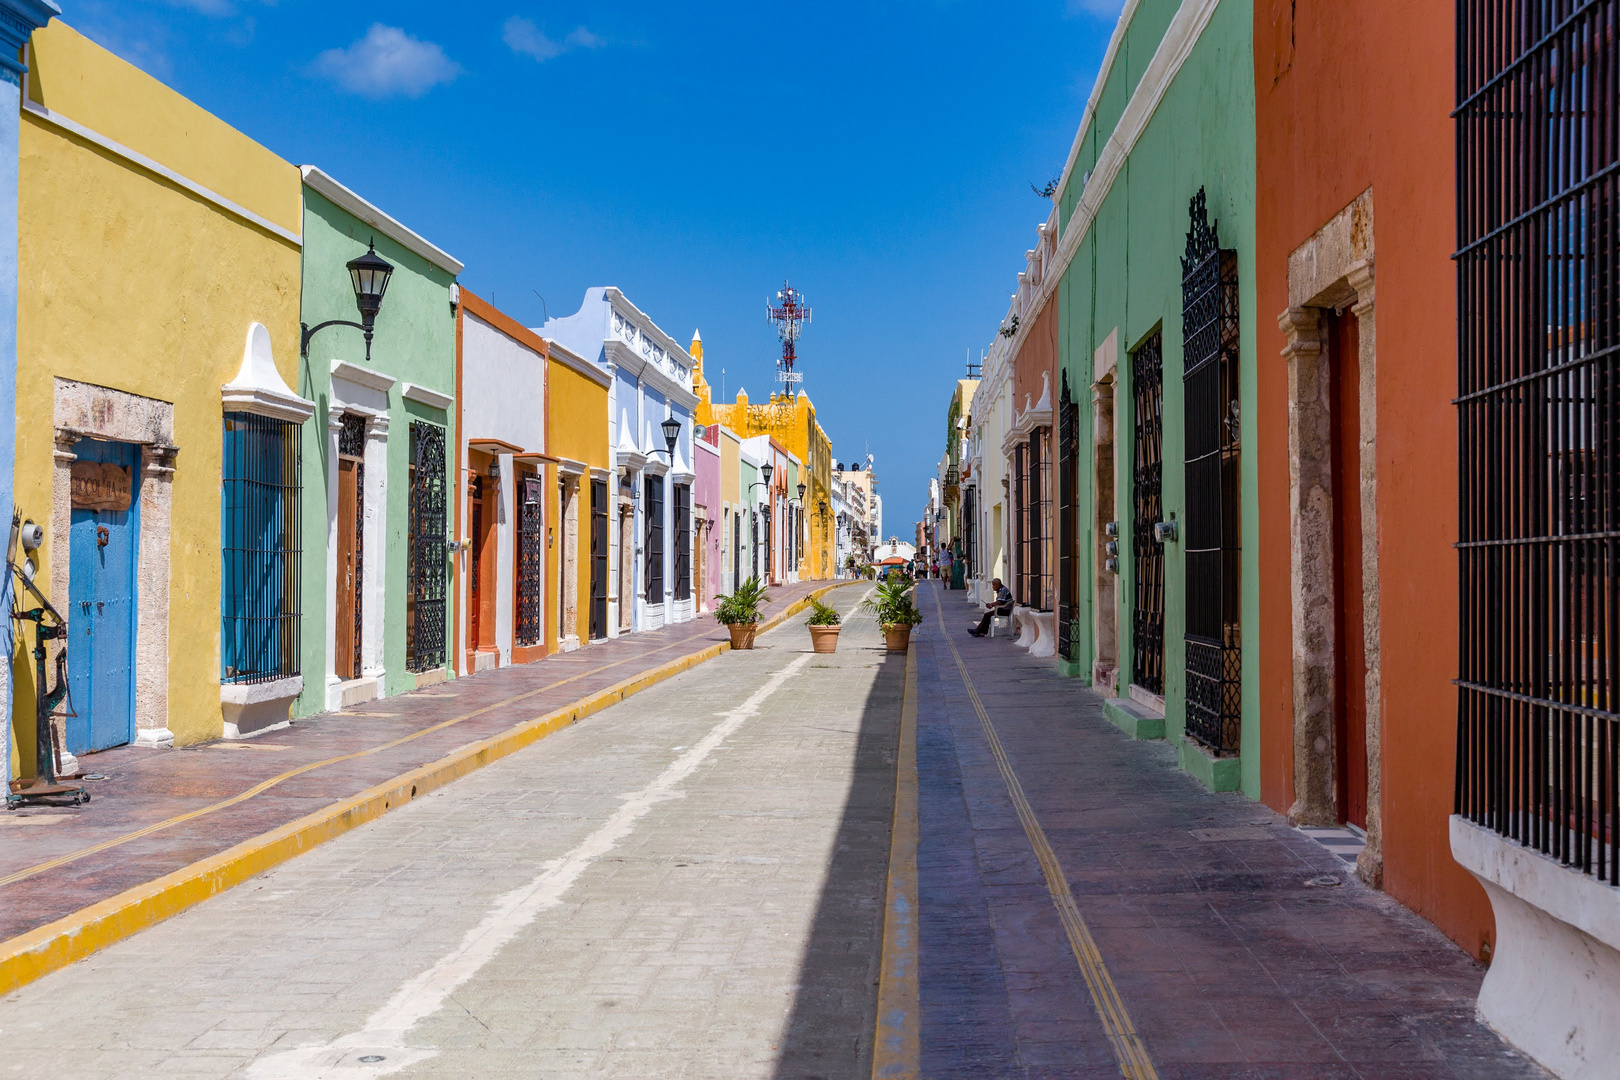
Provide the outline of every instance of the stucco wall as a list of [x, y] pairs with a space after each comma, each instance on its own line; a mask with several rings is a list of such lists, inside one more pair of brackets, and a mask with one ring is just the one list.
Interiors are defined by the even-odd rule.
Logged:
[[[299, 247], [24, 111], [19, 140], [19, 262], [18, 361], [17, 503], [25, 516], [49, 524], [52, 502], [54, 380], [60, 376], [172, 403], [177, 454], [173, 479], [168, 606], [168, 725], [180, 745], [218, 737], [223, 730], [219, 699], [221, 388], [240, 367], [249, 324], [257, 320], [269, 329], [277, 366], [290, 385], [297, 385]], [[33, 36], [32, 99], [165, 165], [285, 228], [299, 230], [297, 169], [57, 21]], [[32, 769], [34, 679], [29, 639], [15, 654], [17, 739], [10, 746]], [[50, 582], [53, 553], [49, 540], [41, 552], [37, 581]]]
[[[553, 359], [547, 364], [549, 452], [556, 457], [578, 461], [596, 469], [606, 470], [612, 468], [608, 445], [608, 388]], [[590, 639], [590, 474], [580, 479], [579, 525], [577, 563], [578, 615], [575, 634], [582, 643]], [[556, 648], [559, 588], [548, 590], [547, 636], [552, 648]], [[547, 520], [558, 521], [558, 495], [553, 484]], [[560, 532], [551, 557], [553, 576], [558, 572]], [[609, 483], [609, 498], [614, 497], [613, 484]]]
[[545, 444], [544, 357], [513, 339], [469, 311], [462, 328], [464, 361], [461, 413], [464, 439], [499, 439], [530, 452], [538, 452]]
[[1399, 224], [1378, 229], [1374, 239], [1377, 286], [1376, 446], [1381, 690], [1384, 885], [1388, 892], [1432, 921], [1472, 954], [1492, 932], [1491, 910], [1482, 889], [1451, 857], [1447, 832], [1455, 754], [1457, 643], [1457, 491], [1455, 270], [1448, 258], [1454, 244], [1453, 74], [1450, 62], [1454, 31], [1450, 6], [1374, 1], [1356, 5], [1257, 6], [1251, 26], [1257, 43], [1252, 72], [1257, 87], [1259, 195], [1267, 209], [1258, 226], [1260, 473], [1263, 564], [1280, 568], [1262, 581], [1262, 706], [1266, 732], [1262, 796], [1269, 805], [1286, 811], [1293, 797], [1293, 703], [1289, 577], [1288, 374], [1277, 317], [1289, 304], [1287, 255], [1369, 187], [1378, 222]]

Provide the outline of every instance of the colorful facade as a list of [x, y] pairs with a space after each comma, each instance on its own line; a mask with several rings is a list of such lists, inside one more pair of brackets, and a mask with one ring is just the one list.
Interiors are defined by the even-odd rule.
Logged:
[[[308, 403], [290, 390], [298, 376], [301, 199], [298, 169], [57, 21], [33, 34], [19, 138], [18, 246], [17, 413], [15, 491], [18, 512], [45, 533], [38, 550], [17, 553], [54, 606], [68, 616], [67, 679], [79, 716], [59, 728], [61, 772], [76, 772], [73, 755], [126, 743], [189, 745], [224, 735], [239, 669], [273, 681], [298, 670], [287, 639], [280, 631], [245, 640], [239, 633], [252, 605], [283, 629], [296, 620], [297, 600], [281, 579], [250, 598], [231, 586], [233, 564], [226, 538], [241, 521], [221, 501], [221, 490], [235, 490], [233, 416], [265, 421], [279, 450], [265, 466], [285, 489]], [[36, 773], [35, 677], [30, 630], [12, 657], [16, 690], [9, 751], [13, 776]], [[277, 497], [252, 544], [274, 563], [297, 572], [284, 522], [289, 503]]]
[[546, 631], [557, 624], [546, 619], [549, 593], [559, 585], [555, 574], [547, 581], [547, 537], [561, 528], [565, 546], [578, 529], [577, 493], [568, 491], [558, 514], [547, 472], [547, 348], [544, 340], [465, 288], [459, 295], [456, 330], [456, 535], [465, 538], [456, 555], [453, 591], [458, 612], [454, 667], [462, 675], [542, 658], [555, 638]]
[[[619, 570], [609, 593], [610, 634], [659, 628], [669, 622], [686, 622], [695, 616], [692, 582], [693, 411], [698, 401], [691, 388], [694, 359], [615, 287], [589, 289], [577, 314], [549, 320], [541, 333], [610, 372], [609, 429], [616, 473], [615, 494], [609, 517], [611, 561]], [[675, 438], [672, 446], [664, 433], [664, 421], [673, 421]]]
[[356, 300], [348, 263], [372, 249], [393, 267], [371, 342], [353, 325], [334, 325], [310, 338], [299, 391], [317, 405], [313, 424], [306, 427], [304, 502], [303, 659], [304, 687], [295, 709], [301, 714], [315, 713], [419, 688], [447, 677], [456, 604], [449, 592], [449, 559], [455, 431], [456, 280], [463, 264], [313, 166], [304, 166], [302, 312], [306, 326], [355, 318]]
[[612, 466], [608, 435], [608, 406], [611, 378], [607, 372], [553, 340], [547, 341], [548, 365], [546, 380], [547, 439], [559, 476], [547, 520], [556, 522], [550, 564], [555, 585], [548, 589], [549, 603], [548, 631], [554, 651], [571, 651], [583, 643], [604, 640], [610, 635], [608, 597], [614, 569], [610, 561]]

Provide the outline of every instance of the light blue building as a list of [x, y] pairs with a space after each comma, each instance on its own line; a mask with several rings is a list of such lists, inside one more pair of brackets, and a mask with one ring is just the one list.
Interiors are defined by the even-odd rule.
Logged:
[[[18, 224], [17, 219], [18, 167], [21, 87], [27, 66], [17, 58], [35, 29], [45, 26], [61, 9], [50, 0], [0, 0], [0, 508], [13, 509], [16, 426]], [[9, 664], [0, 682], [0, 716], [12, 716], [12, 678]], [[13, 583], [9, 569], [0, 588], [0, 601], [8, 601]], [[9, 618], [3, 636], [11, 653], [12, 631]], [[8, 775], [10, 755], [6, 754]]]
[[[609, 371], [609, 442], [616, 476], [609, 511], [611, 582], [609, 590], [609, 635], [652, 629], [694, 618], [692, 496], [694, 480], [692, 421], [698, 399], [692, 388], [694, 362], [689, 353], [614, 287], [589, 288], [578, 313], [550, 320], [537, 332]], [[677, 431], [672, 451], [667, 440], [667, 431]]]

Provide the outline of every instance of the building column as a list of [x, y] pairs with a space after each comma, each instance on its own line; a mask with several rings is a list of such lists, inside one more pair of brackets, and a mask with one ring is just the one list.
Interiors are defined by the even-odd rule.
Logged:
[[177, 448], [170, 446], [144, 445], [141, 450], [142, 464], [140, 533], [137, 572], [139, 605], [136, 651], [136, 745], [171, 746], [174, 736], [168, 725], [168, 601], [171, 579], [170, 569], [172, 490]]
[[362, 677], [377, 680], [376, 697], [384, 696], [385, 663], [384, 650], [387, 626], [386, 602], [388, 465], [387, 442], [389, 419], [386, 414], [367, 416], [365, 428], [365, 487], [360, 496], [364, 502], [362, 546], [362, 597], [363, 601], [361, 671]]
[[1330, 375], [1322, 344], [1320, 311], [1309, 307], [1290, 307], [1278, 320], [1287, 342], [1282, 352], [1289, 366], [1289, 452], [1291, 532], [1290, 559], [1293, 694], [1294, 801], [1288, 819], [1297, 824], [1332, 826], [1337, 824], [1334, 763], [1335, 643]]
[[1357, 295], [1351, 310], [1358, 319], [1359, 410], [1362, 590], [1364, 653], [1366, 667], [1365, 698], [1367, 781], [1366, 843], [1357, 860], [1357, 873], [1374, 888], [1382, 885], [1381, 800], [1381, 627], [1379, 603], [1377, 470], [1376, 451], [1376, 341], [1374, 268], [1371, 259], [1364, 259], [1351, 266], [1345, 279]]
[[[54, 437], [52, 484], [52, 509], [49, 532], [49, 549], [51, 556], [49, 595], [53, 605], [71, 619], [72, 613], [68, 611], [71, 531], [71, 468], [76, 459], [75, 447], [82, 436], [77, 432], [56, 428]], [[60, 753], [56, 756], [57, 775], [70, 777], [79, 771], [77, 757], [66, 749], [65, 717], [55, 715], [50, 722]], [[67, 640], [59, 638], [47, 645], [46, 669], [48, 678], [55, 672], [57, 656], [66, 648]]]
[[342, 410], [329, 405], [326, 456], [326, 488], [327, 539], [325, 555], [325, 599], [323, 632], [325, 645], [325, 707], [328, 712], [342, 705], [337, 687], [346, 679], [336, 673], [336, 631], [338, 558], [337, 553], [338, 531], [338, 449], [344, 414]]

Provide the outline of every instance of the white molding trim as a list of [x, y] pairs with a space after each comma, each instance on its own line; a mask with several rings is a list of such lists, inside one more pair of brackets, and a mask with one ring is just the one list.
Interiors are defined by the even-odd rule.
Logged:
[[141, 168], [175, 184], [232, 215], [301, 248], [301, 235], [275, 223], [142, 154], [29, 99], [26, 93], [22, 97], [23, 110], [49, 124], [85, 140]]
[[406, 382], [402, 388], [402, 397], [438, 409], [449, 411], [454, 402], [453, 396], [414, 383]]
[[590, 466], [589, 471], [592, 479], [597, 480], [608, 481], [612, 479], [612, 470], [595, 466]]
[[331, 363], [331, 376], [362, 386], [386, 393], [399, 381], [393, 376], [343, 360], [335, 359]]
[[227, 411], [244, 411], [300, 425], [314, 414], [315, 403], [294, 393], [274, 365], [269, 332], [261, 323], [254, 322], [249, 325], [241, 367], [234, 380], [221, 388], [223, 408]]
[[464, 264], [378, 208], [315, 166], [303, 165], [300, 170], [304, 183], [343, 209], [423, 258], [454, 276], [462, 272]]
[[644, 320], [646, 328], [650, 328], [654, 336], [666, 351], [684, 358], [689, 369], [697, 366], [687, 348], [678, 343], [659, 327], [655, 322], [624, 295], [620, 289], [614, 286], [607, 286], [604, 293], [609, 299], [620, 302], [632, 311], [640, 320]]
[[1124, 37], [1134, 16], [1140, 0], [1126, 0], [1111, 37], [1065, 163], [1053, 201], [1061, 202], [1085, 137], [1094, 121], [1097, 108]]
[[611, 374], [595, 363], [581, 357], [553, 338], [543, 338], [548, 348], [548, 358], [559, 361], [566, 367], [589, 378], [604, 387], [610, 387], [612, 380]]
[[[1183, 0], [1101, 152], [1085, 189], [1080, 194], [1051, 262], [1011, 344], [1011, 355], [1016, 356], [1067, 270], [1110, 190], [1113, 183], [1173, 81], [1188, 58], [1221, 0]], [[1137, 5], [1128, 1], [1115, 35], [1120, 37]], [[1099, 75], [1098, 88], [1107, 74], [1106, 67]], [[1066, 171], [1057, 199], [1068, 181]]]
[[689, 412], [696, 409], [698, 402], [697, 395], [688, 387], [683, 385], [665, 372], [653, 361], [638, 354], [622, 341], [610, 338], [604, 341], [604, 353], [610, 363], [628, 373], [634, 373], [639, 382], [650, 385], [669, 400], [670, 404], [683, 407]]
[[555, 461], [555, 467], [560, 475], [577, 477], [583, 476], [589, 467], [584, 463], [573, 459], [562, 458]]

